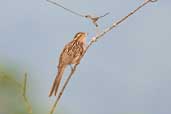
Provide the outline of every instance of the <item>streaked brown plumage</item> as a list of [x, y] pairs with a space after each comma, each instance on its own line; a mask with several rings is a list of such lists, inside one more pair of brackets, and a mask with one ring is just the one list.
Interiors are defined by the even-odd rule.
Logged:
[[86, 41], [85, 43], [86, 36], [87, 34], [83, 32], [78, 32], [73, 39], [73, 40], [66, 45], [65, 46], [60, 56], [59, 61], [58, 68], [58, 72], [54, 81], [51, 89], [49, 94], [49, 98], [54, 93], [55, 97], [56, 96], [60, 83], [61, 79], [65, 69], [68, 65], [75, 64], [79, 64], [79, 62], [85, 50]]

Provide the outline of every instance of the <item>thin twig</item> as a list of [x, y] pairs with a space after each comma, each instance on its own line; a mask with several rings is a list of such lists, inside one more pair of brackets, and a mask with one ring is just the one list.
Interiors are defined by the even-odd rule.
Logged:
[[56, 2], [51, 0], [46, 0], [49, 2], [60, 7], [73, 14], [81, 17], [86, 17], [80, 13], [78, 13], [72, 10], [67, 8]]
[[69, 81], [76, 70], [78, 64], [74, 65], [74, 66], [71, 71], [64, 84], [56, 100], [51, 109], [49, 114], [53, 114], [54, 111], [59, 101], [62, 96], [65, 89]]
[[56, 2], [51, 0], [46, 0], [49, 2], [57, 6], [62, 8], [67, 11], [75, 15], [86, 18], [86, 19], [90, 19], [93, 24], [97, 27], [98, 26], [97, 21], [102, 18], [109, 14], [109, 12], [108, 12], [101, 16], [96, 16], [88, 15], [84, 15], [80, 13], [74, 11], [68, 8], [67, 8], [60, 4]]
[[90, 46], [100, 38], [106, 34], [106, 33], [110, 31], [121, 23], [127, 19], [129, 18], [127, 17], [129, 17], [139, 10], [144, 6], [150, 2], [155, 2], [158, 0], [145, 0], [145, 2], [144, 2], [138, 7], [134, 10], [132, 11], [127, 15], [116, 22], [115, 22], [110, 26], [105, 29], [100, 33], [98, 34], [94, 37], [93, 37], [91, 41], [87, 47], [85, 53], [87, 51]]
[[15, 83], [19, 88], [22, 88], [23, 87], [22, 84], [21, 84], [18, 82], [13, 78], [8, 76], [5, 72], [1, 72], [0, 74], [2, 74], [2, 77], [0, 77], [1, 78], [6, 78], [6, 79], [11, 81]]
[[23, 86], [23, 95], [22, 93], [26, 106], [27, 106], [27, 110], [29, 114], [32, 114], [32, 107], [29, 102], [26, 95], [26, 91], [27, 79], [27, 73], [25, 73], [24, 81]]
[[103, 15], [98, 17], [101, 18], [102, 18], [110, 14], [110, 12], [108, 12]]
[[27, 79], [27, 73], [24, 74], [24, 80], [23, 85], [18, 82], [18, 81], [13, 78], [8, 76], [3, 72], [0, 73], [1, 74], [3, 75], [3, 79], [5, 77], [7, 79], [15, 83], [18, 87], [22, 89], [22, 94], [24, 101], [27, 106], [27, 110], [29, 114], [32, 114], [32, 107], [29, 102], [26, 95], [26, 91]]
[[27, 74], [26, 72], [24, 76], [23, 89], [23, 96], [26, 96], [26, 91], [27, 79]]
[[108, 12], [106, 13], [105, 14], [101, 16], [97, 16], [85, 15], [85, 18], [90, 19], [95, 26], [98, 27], [97, 21], [102, 18], [108, 15], [110, 13]]
[[[124, 21], [129, 17], [132, 15], [144, 6], [150, 2], [155, 2], [158, 0], [148, 0], [144, 1], [141, 5], [131, 12], [126, 16], [122, 18], [116, 22], [115, 22], [109, 27], [108, 27], [103, 31], [95, 36], [95, 37], [92, 38], [91, 42], [90, 42], [85, 50], [84, 55], [83, 53], [82, 58], [93, 43], [94, 43], [108, 32], [110, 31], [118, 25]], [[52, 105], [52, 109], [51, 109], [49, 114], [53, 114], [54, 111], [64, 91], [69, 81], [76, 70], [76, 69], [78, 65], [78, 64], [74, 66], [73, 70], [72, 70], [64, 84], [64, 85], [61, 90], [53, 106]]]

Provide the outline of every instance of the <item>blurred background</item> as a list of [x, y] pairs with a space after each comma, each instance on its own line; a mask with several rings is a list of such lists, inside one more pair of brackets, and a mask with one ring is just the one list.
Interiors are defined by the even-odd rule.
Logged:
[[[158, 2], [149, 4], [132, 16], [126, 21], [107, 34], [90, 48], [78, 68], [65, 91], [55, 113], [66, 114], [139, 114], [167, 114], [171, 113], [171, 90], [170, 92], [171, 84], [171, 44], [170, 46], [171, 38], [171, 21], [171, 6], [170, 8], [171, 1], [167, 0], [164, 1], [160, 0]], [[75, 34], [80, 31], [89, 32], [87, 42], [89, 42], [95, 31], [95, 27], [87, 20], [69, 13], [62, 9], [44, 0], [6, 0], [0, 2], [0, 89], [0, 114], [23, 114], [27, 112], [26, 107], [22, 97], [22, 93], [21, 88], [17, 86], [17, 83], [23, 84], [24, 72], [28, 72], [27, 89], [27, 96], [33, 108], [33, 113], [38, 114], [47, 114], [56, 97], [49, 98], [48, 95], [51, 85], [56, 74], [59, 55], [64, 45], [72, 39]], [[109, 11], [110, 14], [99, 21], [101, 31], [106, 27], [111, 25], [115, 21], [126, 15], [132, 10], [143, 2], [143, 0], [103, 0], [99, 2], [99, 0], [58, 0], [57, 2], [75, 11], [85, 14], [102, 15]], [[69, 69], [67, 69], [63, 79], [66, 79]]]

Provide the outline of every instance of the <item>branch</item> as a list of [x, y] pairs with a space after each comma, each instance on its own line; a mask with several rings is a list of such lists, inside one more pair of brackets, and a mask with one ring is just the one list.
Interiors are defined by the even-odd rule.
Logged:
[[[96, 41], [102, 37], [107, 33], [120, 24], [127, 19], [132, 15], [142, 8], [142, 7], [151, 2], [155, 2], [158, 0], [145, 0], [141, 5], [134, 10], [132, 11], [127, 15], [116, 22], [115, 22], [110, 26], [105, 29], [100, 33], [98, 34], [94, 37], [93, 37], [91, 41], [86, 48], [84, 54], [82, 56], [83, 58], [85, 54], [92, 44], [96, 42]], [[62, 88], [56, 100], [51, 109], [49, 114], [53, 114], [56, 107], [66, 87], [69, 81], [76, 70], [76, 69], [79, 64], [76, 64], [69, 75]]]
[[74, 11], [68, 8], [67, 8], [56, 2], [51, 0], [47, 0], [47, 2], [49, 2], [57, 6], [62, 8], [67, 11], [73, 14], [81, 17], [86, 17], [80, 13]]
[[102, 32], [98, 34], [94, 37], [93, 37], [91, 41], [87, 47], [86, 52], [90, 46], [99, 39], [103, 36], [108, 32], [110, 31], [117, 26], [127, 19], [132, 15], [142, 8], [142, 7], [151, 2], [155, 2], [158, 0], [145, 0], [144, 3], [143, 3], [138, 7], [134, 10], [132, 11], [127, 15], [116, 22], [115, 22], [109, 27], [108, 27], [102, 31]]
[[62, 96], [65, 89], [69, 81], [76, 70], [78, 64], [77, 63], [74, 67], [74, 69], [73, 67], [70, 73], [63, 86], [56, 100], [51, 109], [49, 114], [53, 114], [54, 111], [59, 101]]
[[2, 74], [2, 76], [0, 78], [0, 79], [3, 78], [1, 79], [6, 78], [8, 80], [12, 81], [13, 82], [20, 88], [22, 88], [22, 84], [21, 84], [18, 82], [13, 78], [9, 76], [4, 72], [0, 72], [0, 74]]
[[26, 91], [27, 77], [27, 73], [25, 73], [24, 81], [23, 85], [24, 83], [23, 90], [23, 94], [22, 95], [24, 100], [27, 107], [28, 113], [31, 114], [32, 114], [32, 107], [29, 102], [26, 95]]
[[110, 14], [109, 13], [108, 11], [106, 14], [105, 12], [105, 14], [101, 16], [97, 16], [85, 15], [85, 18], [90, 19], [93, 24], [97, 27], [98, 27], [97, 21], [102, 18]]
[[98, 27], [97, 21], [102, 18], [109, 14], [109, 12], [104, 14], [105, 15], [99, 16], [85, 15], [82, 14], [74, 11], [68, 8], [67, 8], [60, 4], [56, 2], [51, 0], [47, 0], [47, 2], [51, 3], [57, 6], [62, 8], [67, 11], [75, 15], [88, 19], [90, 19], [93, 24], [97, 27]]
[[22, 89], [23, 91], [22, 95], [25, 103], [27, 107], [28, 114], [32, 114], [32, 108], [27, 98], [26, 94], [26, 90], [27, 78], [27, 73], [25, 73], [24, 77], [25, 75], [23, 85], [18, 82], [18, 81], [13, 78], [6, 75], [6, 73], [2, 72], [0, 72], [1, 75], [2, 73], [2, 77], [0, 77], [0, 79], [3, 78], [5, 78], [15, 83], [18, 87]]

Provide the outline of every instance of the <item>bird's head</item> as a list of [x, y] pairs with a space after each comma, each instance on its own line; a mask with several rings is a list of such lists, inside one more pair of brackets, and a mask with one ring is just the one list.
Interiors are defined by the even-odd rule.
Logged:
[[85, 42], [85, 41], [87, 34], [88, 33], [82, 32], [78, 32], [74, 37], [74, 39], [73, 40], [81, 42]]

